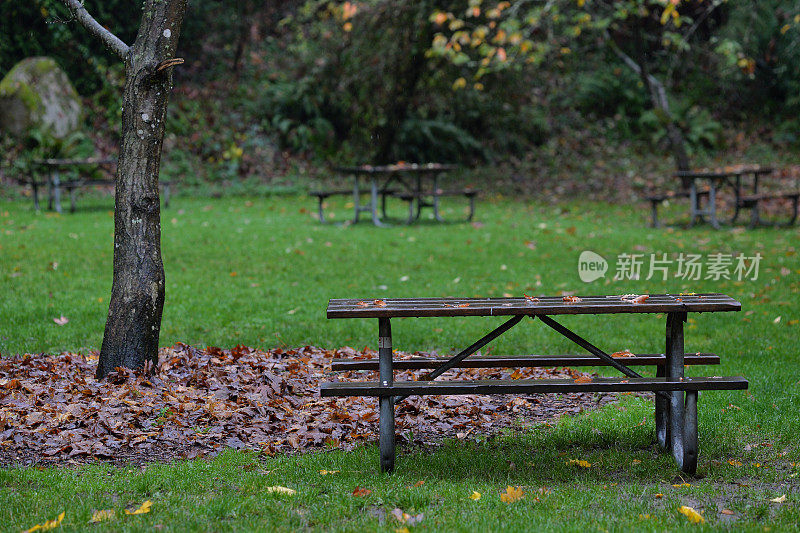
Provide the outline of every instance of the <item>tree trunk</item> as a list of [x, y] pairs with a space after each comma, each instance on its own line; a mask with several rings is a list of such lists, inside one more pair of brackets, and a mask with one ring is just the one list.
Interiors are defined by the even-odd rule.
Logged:
[[[690, 171], [690, 164], [683, 134], [670, 111], [669, 102], [664, 85], [648, 71], [644, 50], [644, 45], [640, 38], [638, 46], [641, 52], [638, 63], [622, 51], [620, 47], [613, 40], [609, 41], [614, 52], [626, 65], [639, 75], [650, 96], [652, 106], [656, 109], [660, 119], [666, 130], [668, 142], [678, 171]], [[689, 180], [685, 178], [682, 181], [682, 187], [686, 189], [690, 186]]]
[[403, 123], [407, 118], [421, 78], [426, 65], [425, 52], [431, 41], [432, 37], [431, 25], [426, 21], [431, 9], [427, 2], [422, 2], [409, 13], [406, 28], [408, 32], [406, 36], [407, 42], [405, 47], [401, 46], [398, 51], [397, 63], [394, 70], [394, 82], [393, 89], [388, 100], [388, 108], [386, 112], [386, 121], [382, 128], [377, 132], [377, 148], [374, 160], [375, 164], [388, 164], [392, 162], [392, 152], [396, 139], [397, 134]]
[[159, 336], [165, 292], [165, 279], [160, 247], [160, 204], [158, 184], [160, 162], [168, 98], [172, 85], [172, 70], [168, 61], [174, 58], [187, 0], [147, 0], [144, 5], [142, 21], [138, 34], [125, 59], [126, 75], [121, 141], [116, 180], [113, 282], [109, 308], [96, 377], [100, 380], [117, 367], [138, 368], [157, 366]]

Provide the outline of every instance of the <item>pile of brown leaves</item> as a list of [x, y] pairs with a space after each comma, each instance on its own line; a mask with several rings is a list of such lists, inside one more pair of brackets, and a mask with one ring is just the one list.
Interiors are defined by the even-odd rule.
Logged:
[[[371, 349], [359, 352], [350, 348], [326, 350], [308, 346], [299, 349], [260, 351], [240, 345], [228, 351], [213, 347], [202, 350], [181, 343], [161, 350], [159, 367], [152, 377], [121, 370], [102, 381], [94, 380], [97, 354], [26, 355], [0, 358], [0, 464], [102, 460], [143, 462], [218, 453], [225, 447], [258, 449], [268, 454], [328, 445], [349, 448], [359, 443], [377, 440], [377, 399], [356, 397], [325, 399], [319, 397], [320, 381], [376, 379], [374, 371], [329, 372], [332, 357], [364, 358], [377, 356]], [[519, 421], [541, 422], [555, 419], [565, 412], [576, 413], [609, 401], [611, 397], [575, 394], [562, 396], [443, 396], [411, 397], [397, 405], [397, 432], [402, 440], [412, 434], [415, 442], [437, 442], [447, 436], [486, 435]], [[513, 372], [497, 369], [469, 369], [448, 372], [444, 379], [578, 377], [584, 374], [568, 369], [524, 369]], [[415, 372], [397, 372], [397, 379], [414, 379]]]

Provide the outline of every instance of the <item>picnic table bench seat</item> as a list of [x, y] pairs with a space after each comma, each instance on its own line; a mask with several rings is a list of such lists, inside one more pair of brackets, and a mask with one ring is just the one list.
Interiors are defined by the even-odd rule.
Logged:
[[797, 221], [800, 196], [800, 191], [785, 191], [783, 192], [774, 192], [760, 193], [741, 196], [739, 200], [739, 207], [747, 208], [751, 209], [751, 220], [749, 226], [752, 228], [764, 224], [760, 217], [759, 204], [765, 201], [777, 199], [786, 199], [791, 200], [792, 208], [790, 219], [783, 225], [790, 226]]
[[[441, 197], [450, 197], [463, 196], [469, 200], [469, 212], [465, 220], [470, 222], [473, 218], [475, 210], [475, 199], [480, 191], [472, 188], [445, 190], [439, 189], [435, 191], [403, 191], [394, 193], [393, 196], [409, 203], [409, 213], [408, 222], [411, 223], [416, 217], [414, 212], [415, 200], [418, 206], [432, 206], [436, 205], [435, 213], [438, 213], [438, 199]], [[429, 198], [432, 198], [432, 203], [425, 200]]]
[[[677, 190], [671, 191], [651, 192], [645, 195], [645, 200], [649, 201], [651, 205], [651, 227], [656, 228], [660, 227], [658, 216], [658, 207], [665, 202], [674, 199], [681, 199], [690, 198], [691, 192], [688, 190]], [[708, 190], [698, 190], [697, 193], [699, 198], [704, 198], [709, 196], [709, 191]]]
[[359, 382], [336, 382], [322, 383], [320, 391], [322, 397], [351, 396], [371, 396], [386, 397], [416, 395], [516, 394], [587, 392], [636, 392], [681, 391], [696, 392], [702, 390], [743, 390], [748, 388], [748, 380], [739, 376], [711, 376], [713, 377], [653, 378], [622, 378], [600, 377], [592, 378], [588, 381], [578, 381], [571, 379], [514, 379], [427, 381], [399, 381], [389, 386], [383, 386], [379, 381]]
[[[309, 192], [309, 195], [317, 198], [318, 202], [318, 217], [321, 224], [326, 222], [324, 215], [324, 203], [329, 197], [339, 195], [348, 196], [352, 196], [356, 193], [353, 188], [346, 189], [342, 188], [338, 189], [314, 190]], [[380, 191], [382, 206], [383, 217], [386, 217], [386, 197], [397, 192], [394, 188]]]
[[[517, 394], [583, 392], [627, 392], [650, 391], [655, 393], [656, 438], [661, 448], [671, 451], [680, 469], [689, 474], [696, 472], [698, 455], [697, 404], [700, 390], [742, 390], [748, 387], [747, 379], [739, 376], [716, 376], [684, 377], [684, 366], [692, 364], [719, 364], [719, 357], [709, 353], [685, 353], [683, 327], [689, 312], [716, 312], [741, 310], [741, 303], [724, 294], [691, 294], [683, 295], [616, 295], [583, 297], [467, 298], [335, 299], [329, 301], [327, 318], [378, 318], [378, 359], [335, 359], [331, 367], [336, 370], [378, 370], [378, 381], [352, 382], [334, 381], [320, 384], [321, 397], [358, 396], [378, 397], [379, 410], [381, 470], [392, 471], [394, 467], [394, 406], [410, 395]], [[401, 317], [464, 317], [468, 316], [505, 317], [506, 321], [451, 358], [428, 358], [394, 359], [390, 319]], [[621, 313], [666, 313], [666, 351], [661, 354], [636, 354], [614, 357], [555, 320], [552, 316], [589, 314], [603, 315]], [[592, 355], [470, 356], [516, 325], [525, 317], [544, 323]], [[623, 376], [570, 379], [510, 379], [433, 381], [452, 367], [486, 367], [562, 366], [567, 364], [581, 366], [608, 366], [620, 371]], [[394, 369], [434, 368], [415, 381], [394, 381]], [[655, 365], [656, 377], [644, 377], [629, 367], [638, 365]]]

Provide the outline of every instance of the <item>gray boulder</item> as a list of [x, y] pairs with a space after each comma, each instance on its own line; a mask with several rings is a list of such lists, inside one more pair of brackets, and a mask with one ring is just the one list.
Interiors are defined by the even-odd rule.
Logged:
[[64, 72], [53, 59], [46, 57], [32, 57], [17, 63], [0, 82], [0, 132], [9, 133], [17, 137], [23, 136], [35, 128], [58, 139], [62, 139], [79, 128], [81, 121], [82, 107], [78, 94]]

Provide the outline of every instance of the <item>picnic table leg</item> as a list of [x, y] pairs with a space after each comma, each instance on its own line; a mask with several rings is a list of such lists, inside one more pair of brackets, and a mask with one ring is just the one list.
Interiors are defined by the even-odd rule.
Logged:
[[373, 224], [376, 226], [386, 226], [382, 223], [378, 214], [378, 185], [376, 177], [372, 177], [371, 182], [370, 195], [371, 193], [370, 202], [370, 210]]
[[716, 194], [717, 184], [713, 181], [711, 182], [709, 193], [709, 201], [708, 208], [710, 215], [710, 222], [712, 226], [716, 229], [720, 228], [719, 222], [717, 221], [716, 212]]
[[439, 173], [434, 174], [433, 183], [433, 205], [434, 219], [437, 221], [442, 222], [443, 220], [439, 213], [439, 190], [438, 183]]
[[56, 213], [62, 213], [61, 202], [60, 177], [58, 171], [54, 171], [52, 179], [53, 197]]
[[699, 215], [699, 206], [698, 204], [699, 200], [697, 192], [696, 180], [692, 180], [690, 187], [690, 220], [689, 227], [692, 227]]
[[38, 187], [39, 185], [36, 179], [36, 176], [34, 175], [31, 183], [33, 191], [34, 207], [37, 212], [40, 210], [39, 204], [38, 193]]
[[741, 175], [737, 174], [735, 183], [734, 188], [734, 193], [735, 197], [734, 202], [734, 213], [732, 217], [729, 222], [730, 224], [734, 224], [738, 217], [740, 212], [741, 194], [742, 180]]
[[[670, 441], [669, 430], [669, 401], [660, 395], [655, 394], [655, 413], [656, 435], [659, 446], [664, 450], [668, 450]], [[656, 377], [666, 377], [667, 373], [666, 366], [658, 366], [656, 372]], [[669, 339], [669, 327], [666, 332]], [[666, 342], [669, 344], [669, 340]]]
[[353, 191], [354, 211], [354, 216], [353, 223], [357, 223], [359, 219], [360, 212], [359, 197], [359, 178], [358, 174], [354, 174], [354, 187]]
[[[671, 391], [670, 398], [668, 424], [670, 449], [680, 469], [689, 474], [695, 474], [696, 468], [698, 451], [697, 446], [696, 393], [687, 393], [684, 400], [684, 391]], [[686, 312], [676, 312], [667, 314], [666, 341], [666, 372], [668, 378], [684, 378], [684, 345], [683, 324], [686, 319]], [[693, 413], [689, 412], [694, 409]]]
[[70, 199], [70, 212], [73, 213], [76, 211], [76, 198], [75, 196], [77, 187], [71, 187], [69, 186], [67, 187]]
[[[379, 401], [379, 420], [380, 432], [379, 441], [381, 472], [390, 472], [394, 469], [395, 455], [395, 447], [394, 398], [390, 396], [380, 396]], [[389, 318], [379, 318], [379, 379], [382, 386], [393, 386], [391, 325]]]

